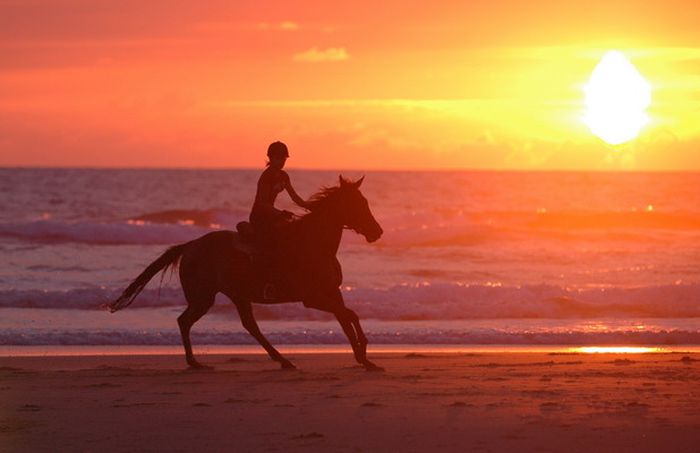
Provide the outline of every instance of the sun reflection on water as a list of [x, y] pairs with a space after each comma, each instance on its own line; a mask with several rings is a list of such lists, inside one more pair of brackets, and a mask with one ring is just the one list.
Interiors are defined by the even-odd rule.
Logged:
[[591, 354], [598, 353], [628, 353], [632, 354], [645, 353], [655, 353], [668, 352], [665, 348], [657, 347], [622, 346], [589, 346], [587, 347], [581, 347], [571, 348], [571, 352], [587, 353]]

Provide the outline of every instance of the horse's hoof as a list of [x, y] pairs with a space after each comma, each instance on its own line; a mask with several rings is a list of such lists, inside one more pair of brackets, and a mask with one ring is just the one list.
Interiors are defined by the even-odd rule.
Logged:
[[282, 369], [291, 370], [297, 369], [296, 368], [296, 366], [292, 363], [288, 361], [286, 361], [280, 363]]
[[365, 369], [366, 371], [373, 372], [381, 372], [385, 371], [385, 369], [372, 363], [366, 363], [365, 365], [364, 363]]

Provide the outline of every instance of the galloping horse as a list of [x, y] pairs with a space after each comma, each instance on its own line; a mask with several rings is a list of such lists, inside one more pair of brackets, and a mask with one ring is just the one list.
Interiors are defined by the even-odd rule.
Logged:
[[275, 257], [282, 266], [277, 266], [285, 283], [280, 297], [275, 300], [265, 300], [263, 288], [270, 277], [256, 263], [255, 248], [238, 233], [231, 231], [218, 231], [209, 233], [189, 242], [170, 247], [131, 283], [117, 300], [107, 306], [112, 313], [129, 305], [158, 272], [179, 264], [179, 277], [188, 306], [178, 318], [187, 363], [194, 368], [204, 368], [193, 355], [190, 339], [190, 328], [213, 306], [216, 293], [223, 293], [235, 304], [243, 326], [267, 352], [272, 360], [279, 362], [283, 368], [295, 368], [293, 364], [279, 353], [262, 334], [253, 315], [251, 303], [275, 303], [301, 301], [305, 306], [333, 313], [340, 324], [352, 347], [355, 359], [368, 370], [381, 370], [368, 359], [366, 351], [368, 342], [355, 312], [345, 306], [341, 292], [342, 272], [336, 256], [344, 228], [350, 229], [362, 235], [371, 243], [380, 238], [383, 231], [371, 213], [367, 200], [358, 190], [364, 178], [353, 182], [340, 177], [338, 186], [323, 189], [310, 199], [310, 212], [284, 226], [275, 245]]

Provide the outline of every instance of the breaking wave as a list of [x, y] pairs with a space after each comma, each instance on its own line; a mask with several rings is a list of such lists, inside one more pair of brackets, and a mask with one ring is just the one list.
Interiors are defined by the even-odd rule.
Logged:
[[[642, 211], [618, 212], [464, 212], [460, 210], [425, 211], [408, 214], [378, 217], [386, 233], [381, 243], [388, 245], [421, 245], [425, 246], [470, 245], [486, 242], [530, 238], [584, 237], [589, 239], [603, 233], [608, 239], [612, 235], [617, 238], [637, 241], [655, 231], [669, 231], [696, 233], [700, 228], [700, 216], [687, 213], [663, 213]], [[57, 243], [70, 242], [97, 244], [168, 244], [190, 240], [214, 229], [234, 229], [237, 222], [247, 218], [248, 212], [241, 210], [219, 209], [176, 209], [144, 213], [120, 220], [98, 222], [90, 221], [66, 221], [49, 218], [26, 221], [0, 223], [0, 236], [11, 237], [32, 241]]]
[[246, 214], [240, 211], [217, 209], [209, 210], [179, 210], [159, 211], [140, 215], [124, 220], [109, 222], [99, 222], [79, 221], [75, 222], [56, 220], [50, 218], [30, 221], [0, 223], [0, 237], [11, 237], [31, 241], [54, 243], [74, 242], [103, 245], [154, 244], [171, 244], [190, 240], [210, 231], [226, 227], [231, 228], [241, 219], [245, 218]]
[[[561, 318], [626, 317], [649, 318], [689, 318], [700, 317], [700, 284], [659, 285], [635, 288], [618, 288], [569, 289], [554, 285], [532, 285], [514, 286], [445, 284], [406, 284], [384, 289], [346, 287], [343, 292], [346, 302], [365, 319], [394, 320], [435, 320], [525, 318]], [[123, 288], [82, 288], [65, 291], [13, 290], [0, 290], [0, 308], [97, 309], [119, 296]], [[182, 306], [186, 304], [180, 288], [167, 286], [160, 289], [146, 289], [136, 300], [130, 309]], [[256, 305], [256, 312], [266, 319], [319, 319], [319, 311], [299, 309], [299, 304], [283, 304], [272, 306]]]
[[384, 228], [389, 233], [383, 239], [386, 243], [398, 245], [441, 246], [475, 245], [486, 242], [510, 240], [519, 241], [537, 239], [569, 239], [576, 238], [589, 240], [614, 238], [620, 240], [639, 241], [654, 235], [655, 240], [663, 240], [665, 236], [656, 234], [671, 231], [677, 234], [696, 234], [700, 227], [700, 216], [692, 213], [671, 213], [648, 211], [604, 212], [556, 211], [551, 212], [544, 209], [540, 211], [522, 212], [463, 212], [459, 210], [442, 210], [438, 212], [418, 212], [382, 219]]

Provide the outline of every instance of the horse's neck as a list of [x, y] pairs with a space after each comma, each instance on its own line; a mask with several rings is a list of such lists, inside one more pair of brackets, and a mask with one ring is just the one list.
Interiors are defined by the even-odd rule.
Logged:
[[324, 254], [330, 254], [335, 255], [339, 247], [343, 231], [343, 224], [334, 213], [332, 209], [325, 209], [322, 211], [308, 214], [304, 221], [304, 237], [308, 242], [309, 245], [314, 245], [317, 250]]

